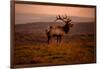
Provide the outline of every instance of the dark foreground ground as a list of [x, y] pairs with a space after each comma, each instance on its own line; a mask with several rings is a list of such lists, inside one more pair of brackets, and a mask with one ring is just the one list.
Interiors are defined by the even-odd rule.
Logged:
[[68, 64], [66, 65], [74, 64], [78, 64], [91, 63], [95, 63], [96, 61], [96, 48], [95, 35], [93, 34], [85, 34], [71, 35], [67, 35], [63, 37], [62, 42], [59, 46], [57, 46], [56, 41], [57, 40], [53, 39], [50, 45], [47, 44], [46, 37], [45, 35], [30, 33], [16, 32], [15, 37], [15, 43], [14, 50], [13, 54], [14, 52], [13, 59], [14, 57], [13, 63], [15, 67], [20, 67], [25, 65], [25, 66], [29, 65], [27, 66], [43, 66], [47, 65], [45, 66], [52, 65], [59, 65]]

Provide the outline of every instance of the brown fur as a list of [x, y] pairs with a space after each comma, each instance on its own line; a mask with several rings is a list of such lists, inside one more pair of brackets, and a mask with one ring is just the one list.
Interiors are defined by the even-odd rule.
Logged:
[[56, 37], [57, 39], [57, 44], [58, 46], [61, 42], [62, 36], [68, 33], [70, 29], [70, 28], [74, 25], [70, 23], [71, 21], [68, 17], [67, 19], [67, 15], [66, 17], [62, 17], [59, 15], [56, 20], [61, 20], [66, 24], [63, 26], [50, 26], [46, 29], [46, 33], [48, 40], [47, 40], [49, 45], [51, 38]]

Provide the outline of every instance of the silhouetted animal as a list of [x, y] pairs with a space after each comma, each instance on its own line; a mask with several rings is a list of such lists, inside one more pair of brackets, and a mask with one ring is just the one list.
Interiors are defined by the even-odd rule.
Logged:
[[67, 17], [69, 16], [64, 15], [66, 16], [62, 16], [58, 15], [57, 17], [56, 15], [56, 20], [54, 21], [60, 20], [64, 22], [66, 24], [63, 26], [50, 26], [46, 29], [46, 33], [48, 40], [47, 40], [49, 45], [51, 38], [56, 37], [57, 39], [57, 45], [59, 45], [61, 41], [63, 35], [67, 34], [72, 26], [74, 25], [72, 24], [71, 23], [72, 20], [69, 18]]

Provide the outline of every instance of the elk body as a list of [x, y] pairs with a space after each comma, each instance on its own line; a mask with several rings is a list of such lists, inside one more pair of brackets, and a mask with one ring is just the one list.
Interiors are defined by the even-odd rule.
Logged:
[[59, 15], [57, 16], [55, 21], [60, 20], [64, 22], [66, 24], [63, 26], [49, 26], [46, 30], [47, 39], [48, 43], [49, 44], [51, 40], [51, 38], [56, 37], [57, 43], [58, 46], [61, 42], [62, 38], [62, 36], [63, 36], [68, 33], [70, 29], [73, 25], [72, 23], [71, 25], [71, 22], [72, 20], [66, 16], [61, 16]]

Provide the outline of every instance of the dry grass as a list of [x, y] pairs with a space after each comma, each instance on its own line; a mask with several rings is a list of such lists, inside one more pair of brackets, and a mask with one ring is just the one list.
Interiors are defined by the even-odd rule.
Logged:
[[43, 36], [38, 37], [34, 36], [34, 37], [30, 35], [23, 35], [17, 34], [16, 36], [16, 40], [15, 45], [16, 45], [14, 49], [14, 59], [13, 61], [14, 65], [24, 65], [33, 64], [33, 66], [37, 65], [38, 67], [41, 63], [41, 65], [49, 65], [66, 64], [79, 64], [88, 63], [92, 63], [96, 62], [96, 53], [95, 40], [94, 35], [79, 35], [69, 36], [65, 37], [60, 45], [61, 46], [57, 46], [55, 42], [55, 39], [49, 46], [46, 42], [46, 38]]

